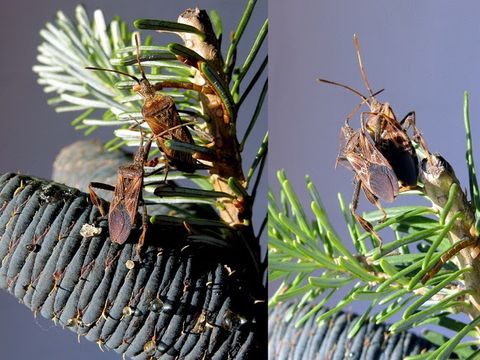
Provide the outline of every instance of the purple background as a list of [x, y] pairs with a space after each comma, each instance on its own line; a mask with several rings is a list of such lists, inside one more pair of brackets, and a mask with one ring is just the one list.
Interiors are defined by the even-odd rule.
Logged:
[[[416, 110], [417, 124], [424, 134], [431, 151], [441, 153], [454, 167], [463, 187], [468, 187], [467, 169], [465, 159], [465, 134], [463, 122], [463, 91], [470, 91], [470, 106], [475, 158], [480, 161], [479, 119], [480, 115], [480, 26], [478, 19], [479, 4], [474, 1], [453, 2], [449, 1], [324, 1], [306, 0], [295, 2], [283, 0], [270, 1], [269, 14], [271, 29], [269, 43], [270, 94], [269, 123], [270, 136], [269, 185], [278, 192], [277, 170], [283, 167], [307, 209], [310, 203], [305, 188], [304, 174], [309, 174], [318, 188], [334, 226], [347, 243], [352, 244], [337, 202], [337, 193], [341, 192], [348, 203], [352, 195], [352, 173], [344, 168], [334, 168], [339, 146], [340, 129], [345, 118], [360, 101], [357, 96], [337, 87], [318, 83], [315, 79], [320, 77], [344, 83], [366, 93], [359, 70], [352, 34], [358, 34], [367, 75], [374, 90], [385, 89], [379, 100], [389, 102], [400, 119], [410, 110]], [[359, 210], [375, 210], [362, 195]], [[410, 203], [412, 198], [403, 197], [397, 204]], [[362, 308], [355, 303], [353, 310], [360, 313]], [[352, 123], [358, 127], [358, 115]]]
[[[12, 171], [47, 178], [51, 177], [51, 166], [55, 156], [62, 147], [82, 138], [82, 133], [75, 130], [68, 124], [78, 113], [57, 114], [46, 103], [47, 97], [36, 82], [36, 76], [31, 70], [37, 54], [36, 48], [41, 42], [39, 31], [47, 21], [53, 21], [57, 11], [61, 10], [71, 18], [79, 1], [48, 1], [34, 2], [21, 0], [12, 2], [2, 7], [0, 30], [3, 35], [3, 48], [0, 64], [2, 83], [1, 92], [0, 173]], [[2, 291], [0, 295], [0, 359], [72, 359], [120, 359], [119, 355], [113, 351], [101, 353], [96, 345], [84, 339], [78, 344], [74, 333], [56, 326], [40, 317], [35, 320], [29, 310], [10, 295]], [[197, 6], [207, 9], [216, 9], [222, 17], [225, 39], [236, 27], [246, 3], [232, 0], [166, 1], [96, 1], [82, 0], [90, 15], [97, 7], [102, 9], [107, 21], [118, 15], [130, 24], [136, 18], [155, 18], [175, 20], [185, 8]], [[266, 1], [260, 1], [239, 47], [239, 60], [240, 64], [254, 39], [266, 16], [267, 6]], [[258, 137], [251, 136], [252, 150], [259, 145], [266, 129], [266, 110], [258, 121]], [[247, 122], [255, 106], [255, 93], [243, 107], [248, 110], [240, 114], [239, 121]], [[95, 133], [90, 138], [110, 139], [113, 127]], [[259, 188], [259, 209], [265, 209], [265, 185]], [[247, 165], [251, 163], [256, 151], [251, 152], [247, 149], [244, 158]], [[156, 35], [154, 41], [162, 42], [162, 36]], [[259, 222], [265, 211], [259, 211]]]

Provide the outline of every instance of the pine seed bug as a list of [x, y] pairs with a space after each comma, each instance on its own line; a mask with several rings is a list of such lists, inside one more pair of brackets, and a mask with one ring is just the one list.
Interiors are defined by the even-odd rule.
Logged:
[[[387, 103], [382, 104], [373, 96], [373, 92], [368, 82], [362, 59], [358, 38], [355, 34], [354, 40], [361, 73], [367, 89], [370, 95], [368, 104], [370, 108], [370, 114], [366, 113], [363, 114], [366, 128], [375, 141], [375, 145], [388, 161], [392, 167], [396, 175], [398, 180], [402, 186], [411, 187], [416, 186], [419, 173], [419, 168], [418, 159], [409, 136], [406, 131], [406, 128], [413, 127], [415, 137], [419, 138], [420, 135], [416, 127], [415, 112], [411, 111], [399, 122], [397, 120], [391, 106]], [[403, 125], [406, 126], [405, 130]]]
[[355, 174], [356, 187], [354, 193], [351, 205], [351, 209], [352, 213], [365, 230], [375, 235], [381, 243], [381, 237], [376, 233], [371, 224], [357, 213], [357, 209], [360, 189], [362, 189], [367, 199], [374, 204], [386, 215], [385, 211], [378, 201], [379, 198], [388, 202], [393, 201], [398, 194], [399, 189], [397, 179], [392, 168], [386, 159], [374, 145], [372, 139], [368, 136], [363, 128], [355, 131], [346, 122], [342, 129], [342, 135], [344, 143], [337, 158], [337, 163], [353, 170]]
[[416, 186], [419, 173], [419, 166], [417, 156], [409, 136], [406, 130], [410, 127], [413, 129], [415, 138], [419, 139], [422, 145], [424, 144], [423, 140], [415, 124], [415, 112], [409, 112], [399, 123], [389, 103], [382, 103], [377, 100], [368, 82], [361, 55], [358, 37], [354, 34], [354, 42], [356, 50], [361, 74], [364, 83], [369, 93], [368, 97], [364, 96], [358, 91], [349, 86], [328, 80], [322, 79], [318, 79], [319, 81], [344, 88], [354, 93], [362, 98], [363, 102], [368, 105], [370, 111], [361, 113], [361, 123], [369, 135], [374, 141], [375, 146], [387, 160], [394, 172], [397, 179], [402, 187], [401, 190], [407, 190]]
[[183, 83], [188, 87], [180, 86], [180, 82], [173, 86], [188, 89], [192, 89], [201, 93], [209, 95], [215, 95], [215, 99], [210, 99], [204, 103], [207, 111], [219, 118], [223, 118], [226, 124], [233, 120], [233, 116], [235, 113], [236, 107], [227, 85], [232, 73], [235, 62], [235, 54], [231, 59], [230, 63], [225, 65], [221, 54], [220, 47], [221, 39], [218, 39], [213, 29], [212, 23], [206, 11], [197, 8], [193, 9], [188, 9], [178, 17], [178, 23], [192, 27], [199, 31], [193, 32], [180, 30], [176, 31], [152, 24], [151, 20], [145, 19], [140, 19], [135, 22], [135, 26], [140, 29], [152, 29], [156, 27], [156, 30], [160, 32], [163, 30], [174, 33], [182, 38], [184, 45], [173, 43], [168, 45], [169, 51], [175, 55], [179, 61], [197, 70], [194, 81], [194, 85], [187, 83]]
[[118, 244], [124, 244], [128, 238], [135, 223], [139, 203], [143, 204], [143, 218], [142, 233], [138, 241], [137, 248], [137, 253], [139, 254], [145, 239], [147, 228], [147, 217], [145, 205], [143, 202], [142, 193], [144, 174], [144, 170], [143, 166], [148, 156], [152, 140], [151, 138], [144, 146], [142, 134], [142, 143], [135, 155], [133, 163], [119, 167], [116, 186], [93, 182], [89, 183], [89, 192], [92, 203], [99, 209], [102, 216], [106, 216], [107, 214], [103, 206], [103, 202], [93, 189], [96, 188], [107, 190], [113, 190], [114, 194], [110, 206], [108, 213], [108, 223], [111, 241]]
[[[419, 170], [418, 158], [407, 131], [410, 126], [414, 132], [414, 136], [423, 148], [427, 148], [415, 124], [415, 112], [409, 112], [401, 122], [397, 120], [392, 108], [388, 103], [381, 103], [375, 97], [380, 92], [374, 93], [369, 85], [364, 67], [357, 36], [354, 34], [354, 42], [363, 81], [369, 93], [368, 97], [350, 86], [324, 79], [318, 79], [318, 81], [345, 88], [362, 98], [362, 104], [352, 111], [342, 129], [342, 134], [345, 144], [341, 149], [337, 162], [353, 170], [357, 183], [352, 202], [352, 212], [364, 229], [372, 233], [380, 239], [373, 229], [372, 225], [356, 213], [359, 193], [362, 189], [368, 200], [381, 210], [386, 218], [386, 214], [378, 201], [380, 199], [390, 202], [394, 200], [400, 191], [408, 190], [416, 187]], [[348, 124], [350, 119], [363, 103], [367, 104], [369, 111], [361, 113], [360, 119], [361, 130], [354, 131]]]
[[197, 161], [193, 158], [191, 153], [174, 150], [166, 145], [166, 140], [172, 140], [189, 144], [195, 144], [191, 134], [184, 125], [176, 108], [175, 103], [172, 97], [155, 93], [160, 89], [164, 87], [187, 87], [187, 84], [178, 84], [171, 82], [163, 82], [158, 88], [150, 83], [141, 64], [140, 59], [138, 35], [135, 38], [136, 43], [137, 63], [141, 73], [141, 79], [131, 74], [113, 69], [108, 69], [93, 67], [86, 67], [86, 69], [101, 71], [107, 71], [117, 73], [129, 77], [138, 83], [133, 86], [132, 90], [140, 94], [144, 101], [142, 109], [142, 114], [144, 119], [147, 123], [155, 137], [157, 144], [164, 153], [169, 165], [170, 164], [182, 172], [193, 173], [197, 167]]

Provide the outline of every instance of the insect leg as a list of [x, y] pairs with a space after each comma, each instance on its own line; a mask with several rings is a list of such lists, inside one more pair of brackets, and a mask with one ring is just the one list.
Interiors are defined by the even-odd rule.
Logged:
[[141, 249], [142, 249], [145, 239], [147, 231], [148, 225], [148, 216], [146, 207], [145, 203], [142, 198], [141, 200], [143, 213], [142, 211], [142, 232], [140, 236], [136, 247], [136, 251], [139, 258], [140, 258]]
[[166, 182], [167, 182], [167, 177], [169, 172], [170, 166], [168, 160], [165, 164], [165, 168], [164, 166], [165, 172], [165, 176], [163, 181]]
[[413, 130], [413, 136], [414, 140], [418, 142], [416, 138], [421, 137], [421, 134], [419, 130], [416, 126], [416, 115], [415, 111], [410, 111], [410, 112], [406, 114], [404, 118], [400, 121], [400, 124], [405, 132], [410, 128]]
[[209, 94], [215, 94], [215, 92], [209, 87], [204, 85], [200, 85], [188, 82], [167, 81], [163, 81], [161, 82], [155, 83], [153, 86], [155, 90], [156, 91], [160, 91], [166, 88], [176, 88], [181, 89], [192, 90], [200, 93]]
[[406, 131], [409, 127], [413, 129], [413, 137], [414, 141], [418, 143], [424, 152], [427, 158], [431, 157], [430, 156], [430, 153], [427, 146], [423, 136], [420, 131], [416, 126], [416, 115], [414, 111], [410, 111], [404, 118], [400, 123]]
[[129, 130], [133, 130], [138, 127], [143, 123], [146, 121], [144, 119], [140, 120], [135, 119], [131, 116], [129, 116], [131, 120], [135, 121], [136, 122], [128, 127]]
[[95, 182], [90, 182], [89, 187], [90, 188], [95, 188], [103, 190], [112, 191], [116, 190], [115, 189], [115, 186], [103, 183]]
[[382, 212], [383, 216], [383, 217], [380, 221], [380, 222], [384, 222], [387, 218], [388, 216], [385, 210], [381, 204], [376, 196], [368, 190], [364, 189], [365, 195], [369, 201], [373, 204]]
[[[144, 174], [144, 177], [146, 177], [150, 176], [155, 175], [165, 170], [165, 166], [156, 169], [152, 171], [147, 174]], [[166, 163], [163, 160], [157, 157], [157, 158], [152, 159], [151, 161], [158, 161], [158, 163]], [[147, 164], [146, 166], [148, 166]]]
[[410, 112], [406, 114], [404, 118], [400, 121], [400, 125], [401, 125], [405, 132], [410, 128], [413, 130], [413, 137], [416, 142], [417, 142], [428, 152], [426, 145], [421, 134], [419, 130], [416, 126], [416, 115], [415, 111], [410, 111]]
[[351, 203], [351, 211], [355, 218], [365, 231], [369, 232], [377, 238], [379, 242], [380, 248], [384, 242], [374, 229], [371, 223], [365, 219], [357, 213], [358, 202], [359, 200], [360, 190], [363, 189], [365, 193], [368, 192], [371, 194], [368, 189], [363, 186], [361, 180], [356, 180], [354, 192]]
[[97, 195], [95, 191], [94, 192], [94, 188], [105, 190], [114, 191], [115, 187], [111, 185], [95, 182], [90, 182], [88, 187], [90, 199], [94, 206], [98, 208], [102, 217], [104, 217], [107, 215], [108, 211], [105, 210], [105, 201]]
[[[410, 112], [406, 114], [404, 118], [400, 121], [400, 125], [402, 125], [406, 131], [409, 127], [412, 127], [415, 131], [416, 129], [416, 115], [415, 111], [410, 111]], [[405, 127], [404, 125], [405, 123]]]

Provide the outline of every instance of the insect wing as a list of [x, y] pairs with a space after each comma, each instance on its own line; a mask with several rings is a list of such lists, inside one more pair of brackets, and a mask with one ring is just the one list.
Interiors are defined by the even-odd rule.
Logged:
[[143, 184], [143, 171], [140, 176], [134, 178], [129, 180], [125, 190], [127, 195], [124, 200], [125, 208], [131, 219], [132, 225], [137, 214], [138, 203], [140, 198], [141, 193]]
[[108, 218], [110, 237], [112, 241], [119, 244], [123, 244], [128, 238], [130, 234], [132, 226], [132, 219], [128, 213], [123, 203], [121, 202], [114, 207], [112, 207], [109, 213]]
[[[182, 122], [172, 98], [168, 96], [158, 96], [153, 99], [145, 101], [142, 111], [144, 118], [152, 131], [156, 136], [156, 140], [158, 145], [162, 150], [167, 158], [179, 170], [191, 173], [195, 171], [195, 166], [196, 162], [189, 153], [173, 150], [166, 146], [165, 140], [173, 140], [190, 144], [194, 143], [193, 139], [190, 133], [185, 127], [181, 126]], [[173, 127], [177, 128], [170, 130]]]
[[[398, 194], [399, 190], [396, 175], [386, 159], [383, 156], [373, 145], [370, 138], [361, 132], [356, 132], [347, 145], [344, 156], [347, 160], [357, 177], [362, 183], [364, 187], [368, 189], [374, 196], [388, 202], [392, 202]], [[359, 140], [354, 142], [351, 140]]]
[[373, 194], [379, 198], [383, 200], [388, 202], [392, 202], [398, 194], [399, 190], [397, 179], [394, 172], [391, 168], [384, 165], [374, 164], [369, 164], [367, 173], [369, 176], [368, 181], [365, 183]]
[[[356, 152], [354, 150], [356, 145], [354, 145], [358, 138], [359, 132], [354, 132], [352, 128], [346, 123], [341, 129], [340, 140], [341, 143], [339, 153], [336, 159], [335, 168], [339, 165], [347, 168], [347, 169], [355, 171], [351, 163], [355, 159], [349, 159], [349, 155]], [[362, 159], [357, 159], [360, 164]]]
[[350, 170], [354, 170], [353, 169], [350, 163], [350, 162], [347, 157], [339, 155], [336, 160], [335, 166], [336, 168], [339, 164], [340, 165]]
[[[196, 161], [193, 159], [191, 154], [186, 152], [170, 150], [171, 155], [170, 155], [172, 163], [176, 166], [179, 170], [187, 172], [195, 172], [195, 167]], [[193, 139], [189, 131], [184, 127], [177, 127], [176, 129], [169, 131], [171, 135], [171, 139], [176, 141], [183, 142], [189, 144], [194, 144]], [[180, 117], [176, 109], [174, 107], [173, 115], [175, 126], [182, 124]]]
[[143, 179], [143, 171], [135, 165], [125, 166], [120, 168], [117, 182], [114, 194], [108, 215], [108, 220], [110, 236], [112, 241], [119, 244], [123, 244], [128, 238], [130, 234], [132, 226], [134, 225], [137, 212], [138, 201], [141, 194]]
[[[168, 130], [168, 110], [170, 106], [169, 97], [163, 96], [158, 96], [151, 99], [146, 99], [144, 105], [142, 109], [142, 115], [152, 131], [153, 134], [157, 136], [164, 133]], [[157, 137], [157, 143], [159, 140]]]

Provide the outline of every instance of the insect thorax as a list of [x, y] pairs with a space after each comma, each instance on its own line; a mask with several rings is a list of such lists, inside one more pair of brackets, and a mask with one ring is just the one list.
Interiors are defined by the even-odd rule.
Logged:
[[134, 84], [133, 91], [134, 91], [140, 94], [145, 100], [152, 99], [155, 97], [155, 89], [150, 83], [147, 79], [142, 79], [139, 84], [135, 85]]

